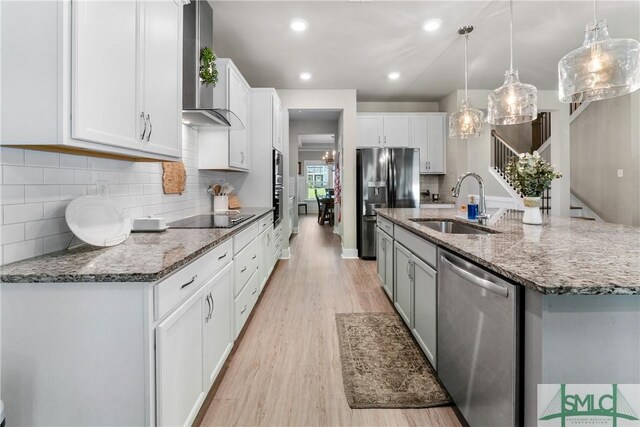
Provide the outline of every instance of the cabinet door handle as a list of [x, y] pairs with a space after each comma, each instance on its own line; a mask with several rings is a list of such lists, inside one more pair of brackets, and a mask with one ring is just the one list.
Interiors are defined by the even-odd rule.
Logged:
[[224, 254], [218, 257], [218, 260], [221, 260], [227, 256], [228, 252], [225, 252]]
[[140, 137], [141, 140], [144, 140], [145, 138], [146, 133], [147, 129], [147, 119], [146, 121], [144, 112], [141, 112], [140, 116], [143, 120], [144, 124], [144, 128], [142, 133]]
[[147, 119], [149, 123], [149, 132], [146, 138], [146, 141], [149, 142], [151, 137], [152, 131], [152, 124], [149, 113], [148, 115], [147, 113]]
[[252, 259], [256, 259], [257, 258], [257, 254], [253, 256]]
[[386, 146], [387, 142], [387, 138], [385, 134], [384, 139], [384, 143]]
[[252, 295], [256, 294], [258, 289], [256, 287], [252, 293]]
[[247, 269], [246, 265], [245, 267], [243, 267], [240, 271], [240, 273], [242, 273], [246, 271]]
[[246, 311], [247, 307], [247, 305], [244, 305], [243, 309], [240, 311], [240, 314], [242, 314]]
[[181, 289], [183, 289], [187, 287], [193, 283], [194, 283], [197, 278], [197, 274], [191, 278], [191, 280], [181, 286]]
[[205, 316], [205, 323], [208, 322], [211, 316], [211, 305], [209, 297], [209, 295], [207, 295], [206, 298], [207, 306], [208, 304], [207, 316]]
[[209, 297], [211, 302], [209, 317], [211, 320], [215, 305], [214, 300], [211, 293], [209, 293]]
[[381, 139], [379, 135], [378, 137], [378, 144], [382, 143], [381, 142]]

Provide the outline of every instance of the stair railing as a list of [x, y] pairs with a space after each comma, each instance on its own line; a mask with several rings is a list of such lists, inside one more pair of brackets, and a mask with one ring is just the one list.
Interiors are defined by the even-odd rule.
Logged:
[[[519, 154], [509, 145], [505, 139], [501, 137], [495, 129], [491, 131], [492, 149], [492, 166], [497, 173], [513, 188], [513, 186], [506, 174], [506, 168], [508, 164], [512, 159], [517, 158]], [[547, 214], [550, 213], [551, 208], [550, 204], [551, 198], [549, 188], [542, 194], [541, 201], [542, 205], [541, 208], [542, 212]], [[523, 196], [519, 193], [521, 197]]]

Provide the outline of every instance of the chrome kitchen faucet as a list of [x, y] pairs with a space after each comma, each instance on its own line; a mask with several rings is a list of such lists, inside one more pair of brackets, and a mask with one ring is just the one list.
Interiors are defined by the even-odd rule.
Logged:
[[477, 174], [472, 172], [468, 172], [460, 176], [457, 181], [452, 191], [452, 196], [457, 199], [459, 196], [461, 185], [464, 179], [470, 176], [474, 178], [478, 181], [480, 194], [479, 197], [479, 206], [478, 223], [481, 225], [486, 225], [487, 221], [491, 216], [486, 211], [486, 204], [484, 184], [482, 177]]

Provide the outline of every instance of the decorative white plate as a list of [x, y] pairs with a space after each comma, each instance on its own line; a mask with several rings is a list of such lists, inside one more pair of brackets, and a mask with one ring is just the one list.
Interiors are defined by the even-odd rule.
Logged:
[[104, 247], [117, 245], [125, 241], [128, 237], [131, 231], [131, 226], [130, 221], [123, 216], [115, 204], [111, 201], [103, 197], [93, 196], [82, 196], [70, 202], [66, 209], [65, 214], [67, 225], [76, 237], [90, 245]]

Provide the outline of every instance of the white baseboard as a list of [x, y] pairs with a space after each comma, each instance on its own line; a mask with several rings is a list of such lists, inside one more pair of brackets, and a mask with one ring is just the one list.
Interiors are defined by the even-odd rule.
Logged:
[[358, 257], [358, 253], [357, 249], [348, 249], [343, 247], [342, 249], [342, 253], [341, 255], [342, 259], [357, 259]]

